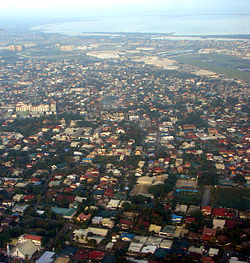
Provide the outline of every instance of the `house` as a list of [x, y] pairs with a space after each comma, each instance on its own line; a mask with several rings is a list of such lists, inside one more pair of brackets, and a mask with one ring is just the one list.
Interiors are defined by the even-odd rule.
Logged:
[[219, 251], [219, 249], [215, 248], [210, 248], [208, 252], [209, 256], [214, 257], [212, 256], [218, 255]]
[[77, 262], [81, 262], [88, 261], [89, 257], [89, 250], [83, 248], [79, 248], [76, 252], [73, 257], [73, 260]]
[[120, 200], [111, 199], [108, 204], [106, 208], [112, 210], [116, 210], [118, 207], [120, 203]]
[[154, 254], [157, 248], [155, 245], [147, 245], [143, 247], [141, 251], [141, 253], [146, 254]]
[[95, 261], [101, 262], [104, 257], [106, 254], [105, 252], [97, 250], [93, 250], [89, 252], [89, 260], [92, 261], [94, 260]]
[[140, 253], [141, 250], [143, 246], [143, 244], [139, 243], [131, 242], [130, 247], [129, 245], [128, 251], [132, 253]]
[[132, 226], [132, 221], [125, 219], [120, 219], [120, 224], [119, 224], [122, 229], [127, 230], [125, 229], [130, 229]]
[[86, 221], [90, 219], [92, 215], [90, 214], [84, 214], [83, 212], [81, 213], [80, 213], [76, 219], [77, 221], [82, 222]]
[[226, 214], [226, 209], [224, 208], [214, 208], [213, 211], [213, 217], [224, 218]]
[[214, 218], [213, 221], [213, 228], [216, 229], [218, 228], [223, 229], [225, 225], [226, 220], [222, 219], [218, 219]]
[[188, 235], [188, 239], [191, 241], [199, 241], [201, 236], [200, 233], [197, 233], [190, 231]]
[[74, 236], [74, 238], [77, 236], [81, 237], [83, 234], [83, 236], [87, 236], [90, 232], [93, 235], [105, 237], [107, 236], [109, 230], [108, 229], [93, 227], [89, 227], [86, 229], [82, 229], [76, 230], [73, 232]]
[[22, 235], [18, 238], [18, 242], [21, 243], [23, 243], [27, 241], [27, 240], [31, 240], [35, 245], [40, 247], [41, 245], [42, 240], [42, 236], [33, 235], [25, 234], [26, 235]]
[[160, 248], [169, 249], [171, 249], [173, 242], [173, 240], [163, 239], [161, 243], [160, 244]]
[[129, 252], [134, 253], [140, 253], [141, 250], [147, 239], [147, 237], [143, 236], [135, 236], [128, 249]]
[[36, 263], [50, 263], [54, 262], [54, 260], [55, 252], [45, 251], [42, 255], [37, 261], [36, 259]]
[[196, 213], [200, 211], [200, 207], [199, 206], [191, 205], [190, 205], [186, 214], [188, 216], [192, 216], [196, 214]]
[[185, 213], [184, 214], [187, 212], [188, 206], [186, 205], [177, 204], [175, 211], [175, 213], [179, 213], [177, 212], [181, 213]]
[[109, 228], [113, 228], [114, 226], [114, 222], [109, 218], [103, 218], [101, 222], [102, 226]]
[[69, 258], [59, 257], [53, 262], [56, 263], [69, 263], [70, 261], [70, 259]]
[[212, 207], [210, 206], [204, 206], [201, 208], [201, 213], [202, 211], [203, 215], [208, 216], [210, 216], [212, 212]]
[[208, 241], [212, 238], [215, 237], [216, 233], [216, 229], [206, 228], [203, 229], [203, 235], [202, 233], [201, 239], [204, 241]]
[[22, 243], [18, 243], [16, 247], [11, 252], [11, 256], [14, 257], [21, 259], [23, 259], [23, 260], [27, 258], [30, 259], [39, 249], [39, 247], [34, 244], [31, 240], [28, 240]]
[[177, 226], [177, 227], [174, 233], [173, 237], [175, 238], [179, 238], [185, 236], [188, 232], [188, 230], [183, 228], [182, 226]]
[[74, 216], [76, 214], [77, 210], [76, 208], [65, 208], [57, 207], [53, 207], [52, 209], [52, 213], [53, 212], [62, 216], [63, 216], [63, 218], [71, 220]]
[[106, 245], [105, 250], [107, 251], [111, 251], [113, 248], [115, 244], [116, 243], [110, 242]]
[[167, 225], [163, 227], [159, 233], [159, 237], [173, 238], [174, 233], [176, 229], [176, 226], [168, 225]]
[[185, 219], [185, 223], [190, 224], [196, 221], [196, 218], [194, 217], [188, 217], [188, 215]]
[[103, 219], [104, 218], [96, 216], [92, 218], [92, 224], [100, 225]]
[[103, 197], [104, 191], [102, 190], [94, 190], [92, 194], [95, 199], [101, 199]]
[[151, 237], [148, 237], [147, 241], [146, 239], [145, 245], [153, 245], [157, 247], [157, 249], [160, 245], [163, 239], [163, 238], [153, 236], [149, 236]]
[[137, 183], [137, 184], [148, 185], [152, 185], [152, 184], [154, 180], [154, 178], [152, 177], [146, 176], [142, 176], [138, 178]]
[[162, 227], [158, 225], [152, 224], [150, 224], [149, 228], [149, 232], [153, 232], [152, 231], [157, 234], [159, 234], [160, 231]]
[[202, 263], [215, 263], [215, 261], [211, 258], [213, 257], [210, 257], [206, 256], [208, 257], [203, 257], [202, 259]]
[[121, 233], [121, 234], [120, 238], [124, 241], [129, 241], [130, 243], [135, 236], [135, 234], [131, 234], [126, 232], [125, 232]]
[[196, 180], [178, 179], [178, 181], [177, 181], [175, 186], [176, 190], [176, 192], [198, 192], [197, 187], [198, 181]]
[[13, 198], [13, 201], [18, 202], [20, 202], [22, 199], [24, 195], [22, 194], [15, 194], [17, 195], [13, 196], [12, 200]]
[[197, 247], [193, 246], [191, 246], [188, 248], [188, 252], [191, 254], [197, 254], [202, 255], [204, 250], [204, 246]]
[[177, 216], [179, 215], [172, 214], [171, 219], [172, 222], [175, 223], [180, 223], [182, 219], [182, 216]]

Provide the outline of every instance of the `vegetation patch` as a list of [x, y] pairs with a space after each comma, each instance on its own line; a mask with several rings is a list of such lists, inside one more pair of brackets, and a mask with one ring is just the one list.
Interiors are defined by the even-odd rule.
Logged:
[[249, 189], [241, 188], [216, 188], [213, 194], [213, 206], [217, 206], [222, 207], [231, 208], [243, 210], [249, 209], [250, 205], [250, 191]]
[[217, 54], [216, 53], [213, 53], [209, 54], [202, 54], [182, 55], [174, 58], [178, 61], [178, 62], [186, 64], [188, 64], [208, 70], [214, 72], [220, 73], [234, 78], [239, 78], [246, 81], [250, 81], [250, 74], [249, 76], [250, 65], [249, 61], [246, 59], [242, 59], [234, 56]]

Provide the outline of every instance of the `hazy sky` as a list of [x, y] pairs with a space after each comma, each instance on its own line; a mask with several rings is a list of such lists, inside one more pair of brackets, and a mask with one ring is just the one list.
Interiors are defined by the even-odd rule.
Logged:
[[170, 0], [7, 0], [5, 1], [1, 1], [0, 8], [0, 17], [12, 18], [23, 17], [25, 18], [38, 16], [41, 17], [57, 17], [64, 16], [68, 17], [92, 15], [150, 15], [187, 14], [203, 13], [210, 14], [233, 13], [250, 13], [250, 0]]

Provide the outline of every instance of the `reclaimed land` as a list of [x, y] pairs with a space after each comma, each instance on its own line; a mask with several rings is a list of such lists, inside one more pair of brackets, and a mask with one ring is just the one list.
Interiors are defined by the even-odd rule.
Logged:
[[250, 76], [249, 72], [250, 68], [250, 64], [249, 60], [236, 57], [236, 56], [218, 54], [216, 53], [212, 53], [208, 54], [197, 54], [181, 55], [174, 58], [175, 59], [180, 63], [188, 64], [194, 66], [198, 67], [214, 72], [226, 75], [230, 77], [237, 78], [247, 81], [250, 81]]

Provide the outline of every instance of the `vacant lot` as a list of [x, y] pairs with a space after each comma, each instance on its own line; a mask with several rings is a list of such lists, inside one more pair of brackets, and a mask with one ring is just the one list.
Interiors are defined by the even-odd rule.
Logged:
[[211, 53], [209, 54], [198, 54], [182, 55], [174, 58], [178, 61], [178, 62], [191, 65], [207, 70], [214, 72], [220, 73], [226, 75], [230, 77], [238, 78], [243, 80], [250, 81], [250, 61], [246, 59], [242, 59], [234, 56], [217, 54], [215, 53]]
[[213, 205], [214, 206], [218, 206], [243, 210], [247, 210], [250, 209], [250, 189], [240, 188], [217, 188], [213, 193], [212, 201]]

